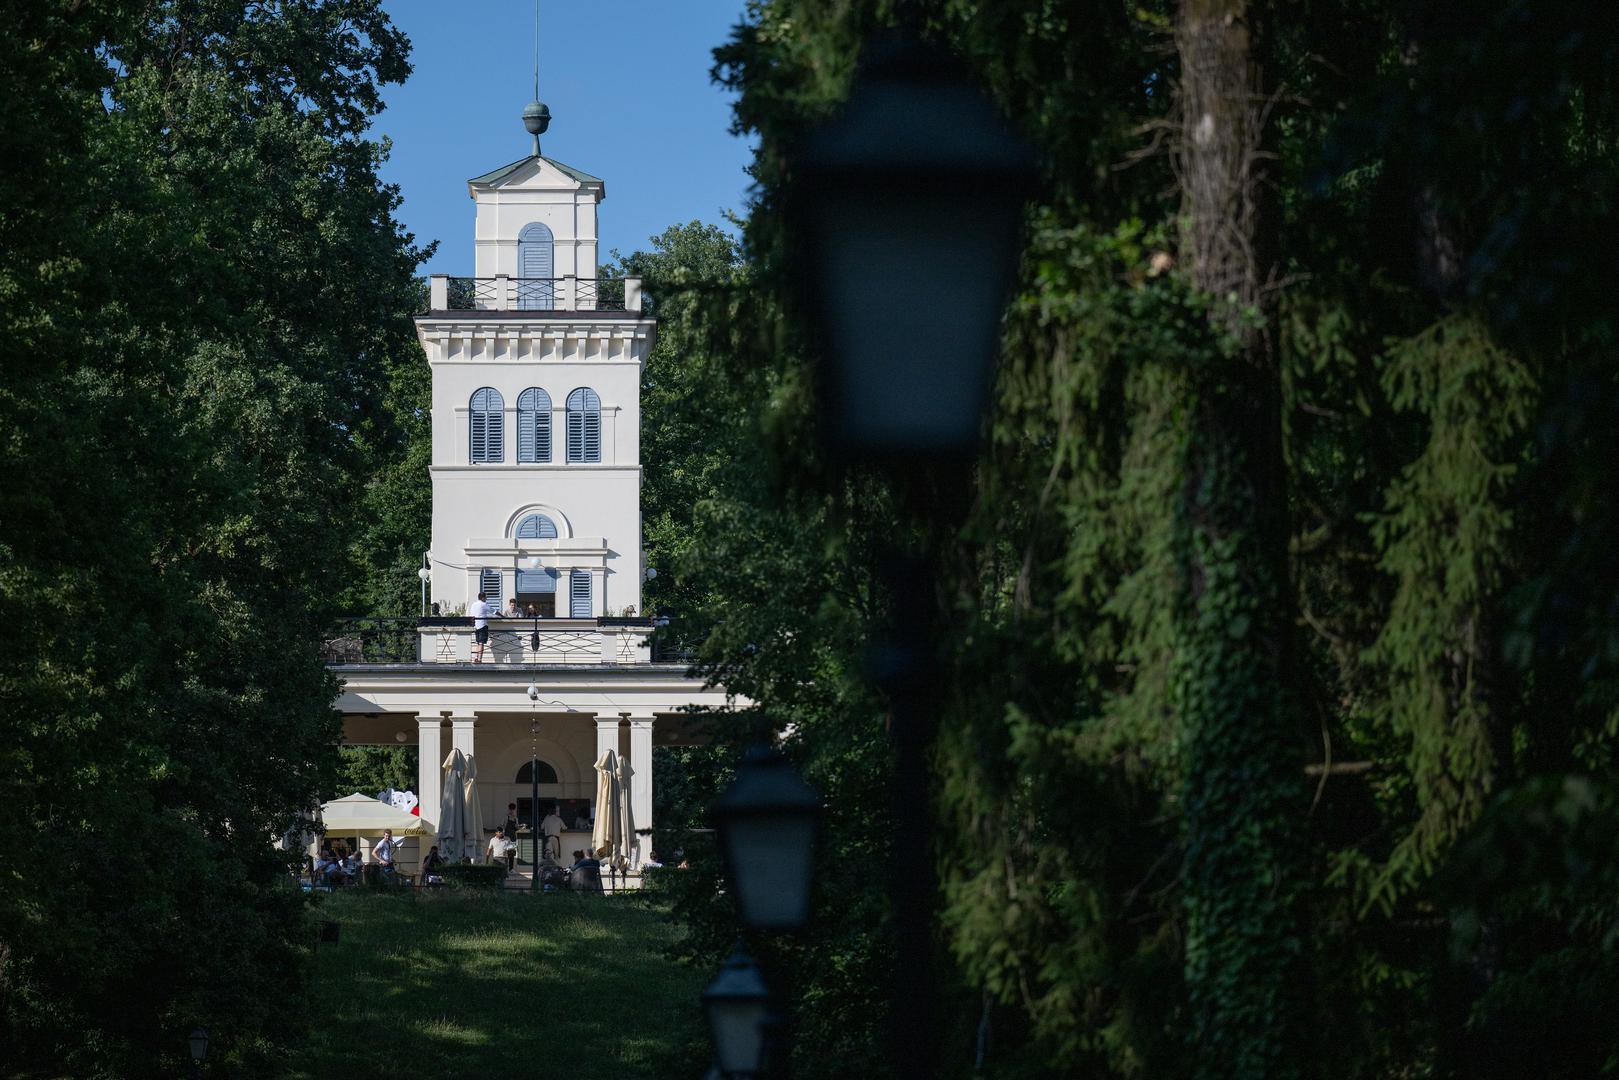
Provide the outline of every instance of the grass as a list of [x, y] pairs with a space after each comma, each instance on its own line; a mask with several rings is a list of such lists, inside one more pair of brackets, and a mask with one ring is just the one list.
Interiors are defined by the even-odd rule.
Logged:
[[325, 899], [318, 916], [340, 923], [340, 943], [319, 945], [313, 986], [314, 1034], [292, 1077], [442, 1077], [556, 1074], [576, 1080], [665, 1076], [703, 1035], [699, 1001], [704, 974], [674, 963], [664, 951], [681, 933], [660, 911], [630, 897], [504, 894], [471, 890], [411, 896], [344, 892]]

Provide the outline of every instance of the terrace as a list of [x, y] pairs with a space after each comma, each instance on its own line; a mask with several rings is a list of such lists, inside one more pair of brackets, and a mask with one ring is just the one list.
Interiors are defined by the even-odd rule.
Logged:
[[[595, 618], [489, 619], [490, 636], [482, 660], [483, 666], [672, 664], [684, 666], [690, 661], [689, 651], [654, 639], [655, 624], [651, 618]], [[322, 656], [327, 665], [472, 665], [474, 652], [473, 619], [468, 616], [434, 616], [417, 618], [353, 617], [340, 620], [322, 647]]]
[[484, 278], [431, 275], [428, 314], [435, 315], [452, 312], [506, 313], [529, 317], [554, 313], [588, 313], [595, 315], [639, 316], [643, 309], [642, 278], [636, 277], [599, 279], [568, 276], [557, 278], [528, 278], [500, 275]]

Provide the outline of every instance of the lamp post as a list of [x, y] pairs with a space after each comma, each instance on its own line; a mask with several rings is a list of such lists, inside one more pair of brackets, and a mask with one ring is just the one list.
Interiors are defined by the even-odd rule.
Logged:
[[744, 926], [760, 930], [787, 930], [801, 928], [808, 918], [815, 835], [821, 808], [820, 797], [796, 773], [784, 757], [765, 746], [756, 746], [749, 751], [737, 771], [737, 778], [716, 803], [713, 815], [728, 879], [737, 896], [739, 916]]
[[[815, 838], [822, 805], [819, 795], [799, 777], [785, 758], [767, 745], [751, 747], [738, 768], [736, 778], [712, 810], [728, 884], [737, 899], [738, 917], [744, 926], [759, 932], [800, 929], [808, 920]], [[786, 1075], [787, 1025], [785, 1016], [773, 1008], [763, 977], [740, 945], [704, 996], [722, 1073], [728, 1076]]]
[[[539, 892], [543, 839], [540, 829], [538, 778], [537, 738], [540, 728], [539, 718], [535, 716], [531, 720], [531, 800], [530, 815], [532, 854], [531, 892]], [[531, 704], [531, 711], [538, 706], [540, 692], [535, 682], [531, 681], [525, 692]], [[554, 699], [543, 703], [557, 706], [569, 713], [575, 712], [574, 708]], [[537, 627], [536, 623], [535, 648], [537, 648]]]
[[[964, 492], [965, 476], [938, 476], [941, 466], [968, 464], [977, 450], [988, 402], [1002, 311], [1017, 265], [1022, 210], [1037, 181], [1034, 155], [954, 58], [905, 34], [870, 43], [843, 112], [805, 139], [793, 156], [795, 182], [787, 200], [788, 224], [804, 252], [802, 289], [820, 361], [820, 421], [824, 441], [838, 460], [876, 462], [886, 469], [911, 512], [937, 520], [940, 497]], [[891, 596], [919, 598], [909, 638], [894, 634], [873, 669], [890, 702], [896, 759], [891, 897], [896, 934], [892, 1046], [897, 1077], [932, 1077], [935, 1043], [931, 970], [933, 873], [927, 756], [936, 710], [937, 578], [926, 553], [891, 551], [885, 569]]]
[[740, 1080], [759, 1076], [764, 1064], [766, 1025], [771, 1009], [771, 997], [758, 967], [739, 942], [721, 970], [705, 990], [701, 999], [708, 1018], [719, 1071], [725, 1077]]
[[428, 613], [428, 587], [431, 576], [430, 559], [430, 552], [423, 552], [423, 565], [418, 569], [417, 574], [421, 583], [421, 609], [420, 614], [425, 617]]
[[192, 1077], [200, 1077], [203, 1062], [207, 1056], [209, 1045], [209, 1034], [206, 1028], [198, 1026], [191, 1031], [188, 1037], [188, 1046], [192, 1060], [191, 1073]]

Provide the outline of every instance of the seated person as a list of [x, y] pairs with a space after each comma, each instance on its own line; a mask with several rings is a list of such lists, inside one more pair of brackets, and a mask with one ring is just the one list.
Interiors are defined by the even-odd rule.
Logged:
[[424, 859], [421, 868], [424, 884], [442, 884], [442, 878], [439, 872], [440, 868], [445, 864], [439, 853], [437, 844], [431, 846], [428, 853]]
[[594, 852], [589, 850], [583, 851], [575, 850], [574, 854], [575, 860], [569, 870], [577, 870], [582, 868], [599, 870], [600, 864], [599, 860], [594, 857]]
[[663, 864], [660, 859], [657, 851], [653, 850], [649, 854], [648, 858], [641, 863], [642, 868], [662, 868]]
[[335, 878], [342, 874], [341, 862], [330, 844], [323, 846], [313, 865], [311, 875], [313, 883], [322, 884], [333, 884]]

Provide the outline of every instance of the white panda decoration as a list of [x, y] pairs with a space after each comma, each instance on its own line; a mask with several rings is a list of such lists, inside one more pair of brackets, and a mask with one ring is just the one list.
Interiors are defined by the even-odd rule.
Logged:
[[392, 790], [388, 800], [393, 807], [412, 815], [419, 816], [419, 801], [417, 796], [414, 792], [407, 790]]

